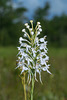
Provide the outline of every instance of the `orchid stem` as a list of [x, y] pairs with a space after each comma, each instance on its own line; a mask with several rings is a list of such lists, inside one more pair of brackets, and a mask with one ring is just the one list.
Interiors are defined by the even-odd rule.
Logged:
[[32, 83], [31, 94], [31, 100], [33, 100], [33, 96], [34, 86], [34, 75], [32, 75]]
[[24, 74], [24, 90], [25, 100], [27, 100], [26, 95], [26, 88], [25, 77], [25, 72]]
[[24, 72], [24, 77], [21, 77], [23, 86], [24, 86], [24, 92], [25, 100], [27, 100], [26, 89], [25, 77], [25, 73]]

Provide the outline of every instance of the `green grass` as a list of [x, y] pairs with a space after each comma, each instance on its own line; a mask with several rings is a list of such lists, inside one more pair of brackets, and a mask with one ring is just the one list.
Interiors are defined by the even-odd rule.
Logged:
[[[52, 75], [50, 75], [46, 72], [43, 72], [42, 74], [42, 78], [43, 84], [42, 86], [40, 82], [36, 82], [35, 84], [34, 95], [34, 100], [67, 100], [67, 48], [49, 48], [49, 54], [48, 54], [50, 58], [50, 61], [49, 61], [51, 65], [50, 68], [51, 73], [52, 71]], [[18, 72], [19, 71], [15, 70], [16, 65], [16, 61], [17, 57], [16, 58], [17, 52], [17, 48], [13, 47], [0, 47], [0, 100], [24, 100], [24, 98], [23, 87], [21, 83], [21, 79], [19, 77]]]

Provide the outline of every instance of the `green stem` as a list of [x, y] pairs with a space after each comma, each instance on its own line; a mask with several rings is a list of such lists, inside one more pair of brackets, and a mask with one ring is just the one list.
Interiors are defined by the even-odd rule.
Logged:
[[27, 98], [26, 93], [26, 88], [25, 77], [25, 72], [24, 75], [24, 90], [25, 100], [27, 100], [27, 99], [26, 96]]
[[34, 84], [34, 73], [32, 76], [32, 83], [31, 94], [31, 100], [33, 100], [33, 96]]
[[26, 91], [26, 87], [25, 78], [25, 74], [24, 72], [24, 77], [21, 77], [22, 81], [22, 85], [24, 86], [24, 92], [25, 100], [27, 100], [26, 96], [27, 98]]

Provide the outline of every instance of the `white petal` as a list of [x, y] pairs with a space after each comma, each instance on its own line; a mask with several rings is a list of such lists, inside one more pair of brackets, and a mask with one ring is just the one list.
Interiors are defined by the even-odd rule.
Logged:
[[37, 77], [36, 79], [36, 71], [35, 73], [35, 79], [38, 83]]
[[30, 76], [29, 83], [30, 85], [31, 79], [31, 74], [28, 76]]
[[44, 64], [46, 65], [45, 59], [41, 58], [40, 57], [41, 61], [41, 65], [45, 65]]
[[48, 70], [46, 71], [50, 74], [52, 73]]
[[25, 27], [29, 29], [30, 26], [28, 25]]
[[21, 44], [23, 39], [21, 36], [19, 39], [19, 43]]
[[41, 77], [41, 73], [40, 71], [39, 76], [40, 82], [42, 83]]
[[48, 55], [47, 57], [46, 55], [45, 61], [48, 61], [49, 59]]
[[37, 24], [40, 24], [40, 22], [37, 22]]
[[17, 58], [20, 59], [20, 57]]
[[37, 34], [37, 36], [40, 35], [40, 31], [38, 31]]
[[42, 30], [43, 29], [39, 28], [39, 31], [42, 32]]
[[20, 49], [21, 51], [20, 47], [17, 47], [19, 51]]
[[29, 25], [27, 24], [29, 23], [25, 23], [25, 26]]
[[22, 29], [22, 32], [25, 32], [25, 29]]
[[34, 33], [35, 32], [31, 32], [32, 36]]
[[40, 38], [40, 42], [44, 42], [44, 38]]
[[39, 58], [40, 57], [37, 57], [37, 61]]
[[44, 38], [45, 40], [47, 36], [44, 36]]
[[37, 26], [40, 28], [41, 28], [41, 25]]
[[25, 32], [24, 37], [27, 37], [27, 34]]

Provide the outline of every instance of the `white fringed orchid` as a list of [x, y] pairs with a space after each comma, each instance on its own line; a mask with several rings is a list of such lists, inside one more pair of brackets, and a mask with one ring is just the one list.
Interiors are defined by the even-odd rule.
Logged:
[[50, 74], [51, 74], [49, 70], [48, 70], [50, 65], [48, 63], [49, 57], [47, 56], [47, 52], [48, 50], [46, 44], [47, 46], [47, 41], [45, 41], [46, 37], [45, 35], [43, 38], [41, 38], [37, 37], [41, 34], [39, 33], [42, 32], [42, 28], [41, 27], [40, 22], [37, 22], [37, 24], [34, 30], [33, 26], [33, 22], [32, 20], [30, 21], [31, 23], [32, 28], [31, 29], [27, 22], [25, 25], [28, 31], [27, 33], [25, 28], [24, 30], [23, 28], [22, 32], [24, 32], [24, 37], [22, 38], [21, 36], [19, 39], [20, 47], [17, 47], [19, 51], [18, 56], [19, 56], [18, 59], [18, 66], [15, 68], [20, 68], [21, 70], [21, 75], [23, 72], [27, 72], [28, 74], [28, 80], [30, 84], [31, 80], [32, 72], [35, 76], [35, 80], [37, 80], [36, 77], [36, 73], [39, 73], [40, 80], [41, 82], [41, 71], [46, 71]]

